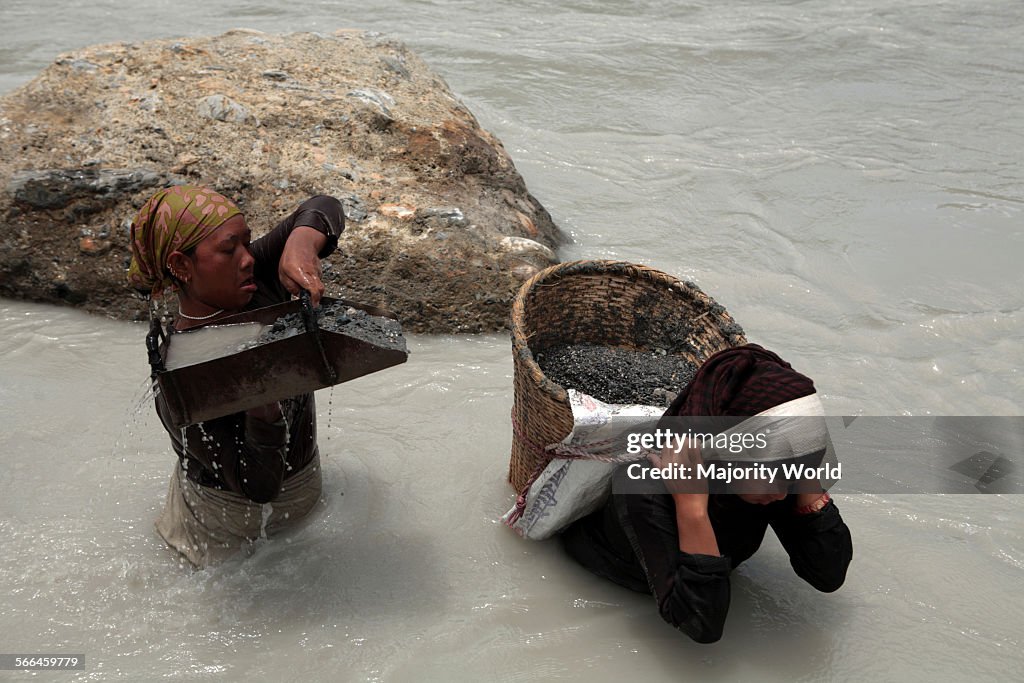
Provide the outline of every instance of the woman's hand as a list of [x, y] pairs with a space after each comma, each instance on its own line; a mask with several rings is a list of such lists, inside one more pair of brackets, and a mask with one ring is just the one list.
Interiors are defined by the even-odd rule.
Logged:
[[283, 286], [293, 295], [298, 296], [302, 289], [309, 290], [313, 307], [318, 306], [325, 289], [322, 280], [322, 274], [319, 254], [327, 242], [327, 236], [312, 227], [304, 226], [297, 226], [292, 231], [287, 240], [279, 262], [279, 278]]
[[246, 415], [264, 422], [272, 424], [278, 422], [283, 417], [280, 405], [277, 401], [247, 410]]
[[648, 458], [657, 469], [671, 468], [675, 477], [662, 479], [668, 491], [674, 495], [697, 496], [703, 496], [705, 511], [708, 488], [705, 479], [697, 477], [697, 466], [703, 464], [700, 449], [688, 439], [681, 444], [681, 448], [677, 451], [672, 446], [664, 448], [660, 454], [651, 453]]

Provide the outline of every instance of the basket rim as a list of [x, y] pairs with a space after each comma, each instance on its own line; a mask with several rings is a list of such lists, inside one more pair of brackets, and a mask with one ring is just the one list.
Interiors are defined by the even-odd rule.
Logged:
[[511, 321], [511, 331], [514, 355], [525, 366], [538, 388], [559, 402], [568, 402], [568, 394], [566, 389], [548, 378], [537, 363], [529, 346], [529, 336], [525, 331], [526, 299], [535, 288], [557, 280], [566, 275], [617, 273], [627, 273], [663, 283], [669, 288], [673, 287], [701, 291], [695, 283], [680, 279], [665, 272], [646, 265], [619, 260], [586, 259], [555, 264], [537, 273], [522, 284], [512, 302]]

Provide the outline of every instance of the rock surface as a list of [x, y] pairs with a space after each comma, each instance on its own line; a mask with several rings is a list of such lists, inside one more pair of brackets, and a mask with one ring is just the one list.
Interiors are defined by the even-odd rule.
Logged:
[[126, 286], [124, 276], [129, 257], [127, 232], [132, 216], [154, 191], [174, 182], [207, 185], [238, 201], [257, 237], [311, 194], [332, 194], [343, 201], [348, 224], [336, 254], [323, 264], [329, 294], [388, 308], [400, 317], [406, 330], [417, 332], [473, 332], [499, 329], [506, 324], [511, 299], [522, 280], [555, 261], [554, 250], [564, 239], [546, 211], [529, 192], [501, 143], [485, 130], [436, 73], [401, 44], [377, 34], [356, 31], [278, 36], [238, 29], [218, 37], [104, 45], [61, 56], [30, 83], [0, 99], [0, 295], [73, 304], [120, 318], [141, 318], [147, 305]]

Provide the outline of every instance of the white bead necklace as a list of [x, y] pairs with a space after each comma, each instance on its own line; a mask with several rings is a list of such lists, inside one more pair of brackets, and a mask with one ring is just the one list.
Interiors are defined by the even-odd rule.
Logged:
[[182, 317], [189, 320], [196, 321], [200, 321], [207, 320], [216, 316], [224, 312], [225, 309], [220, 309], [208, 315], [204, 316], [191, 316], [183, 313], [179, 304], [178, 310], [178, 314]]

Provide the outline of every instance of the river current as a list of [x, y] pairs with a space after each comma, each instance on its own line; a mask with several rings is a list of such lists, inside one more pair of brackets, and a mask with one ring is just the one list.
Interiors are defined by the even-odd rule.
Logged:
[[[66, 309], [0, 300], [0, 450], [5, 456], [0, 488], [1, 653], [81, 653], [87, 668], [60, 674], [3, 673], [15, 680], [589, 680], [1006, 680], [1023, 668], [1024, 498], [1018, 495], [836, 495], [854, 539], [854, 561], [842, 590], [823, 596], [796, 578], [774, 537], [734, 574], [732, 605], [724, 639], [713, 646], [695, 645], [661, 621], [651, 598], [611, 586], [572, 563], [556, 542], [523, 542], [496, 521], [514, 498], [505, 478], [511, 441], [512, 361], [507, 335], [411, 338], [409, 363], [317, 394], [326, 495], [322, 509], [300, 530], [262, 542], [253, 556], [197, 573], [180, 567], [152, 529], [174, 461], [147, 397], [143, 328]], [[239, 27], [279, 32], [368, 28], [403, 40], [443, 76], [484, 125], [502, 140], [530, 188], [573, 240], [559, 256], [639, 261], [695, 281], [733, 313], [751, 339], [775, 350], [815, 380], [830, 415], [1020, 415], [1024, 393], [1024, 165], [1024, 67], [1018, 43], [1024, 5], [1010, 0], [969, 2], [768, 2], [391, 0], [375, 2], [229, 0], [119, 1], [6, 0], [0, 8], [0, 92], [17, 88], [62, 53], [90, 44], [216, 33]]]

